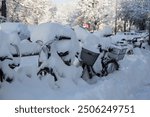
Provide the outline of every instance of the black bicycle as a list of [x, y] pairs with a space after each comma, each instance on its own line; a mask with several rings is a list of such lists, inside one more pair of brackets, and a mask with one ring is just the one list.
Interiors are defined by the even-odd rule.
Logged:
[[[82, 77], [83, 79], [84, 74], [87, 73], [89, 77], [89, 79], [90, 79], [95, 75], [99, 77], [107, 76], [110, 73], [114, 72], [114, 71], [119, 69], [119, 66], [118, 61], [123, 59], [126, 53], [126, 48], [122, 49], [117, 48], [113, 47], [111, 47], [107, 49], [102, 49], [100, 44], [98, 45], [99, 51], [99, 53], [96, 53], [87, 49], [83, 48], [82, 48], [80, 57], [79, 62], [80, 60], [80, 65], [82, 66], [83, 70], [81, 78]], [[99, 56], [101, 56], [100, 60], [102, 61], [100, 62], [102, 67], [100, 68], [102, 69], [98, 71], [100, 72], [96, 72], [96, 71], [93, 66], [94, 65], [96, 61]]]

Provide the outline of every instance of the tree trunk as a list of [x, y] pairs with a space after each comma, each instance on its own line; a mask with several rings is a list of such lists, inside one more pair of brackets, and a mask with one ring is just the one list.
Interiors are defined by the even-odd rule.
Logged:
[[146, 22], [144, 18], [143, 21], [139, 22], [139, 29], [141, 30], [145, 30], [146, 26], [146, 23], [144, 22]]
[[129, 31], [131, 31], [132, 21], [129, 21]]
[[124, 21], [124, 32], [126, 32], [126, 25], [127, 21]]
[[1, 16], [5, 17], [6, 18], [7, 17], [7, 13], [6, 0], [2, 0], [1, 12]]

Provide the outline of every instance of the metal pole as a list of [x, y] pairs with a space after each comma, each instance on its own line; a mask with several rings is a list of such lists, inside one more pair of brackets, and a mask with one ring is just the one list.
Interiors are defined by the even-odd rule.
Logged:
[[149, 31], [149, 43], [148, 43], [150, 46], [150, 2], [148, 2], [149, 10], [148, 18], [149, 24], [149, 29], [148, 27]]
[[117, 32], [117, 0], [116, 0], [115, 9], [115, 30], [114, 31], [116, 35]]
[[149, 19], [149, 29], [148, 27], [149, 31], [149, 38], [148, 43], [150, 46], [150, 17]]

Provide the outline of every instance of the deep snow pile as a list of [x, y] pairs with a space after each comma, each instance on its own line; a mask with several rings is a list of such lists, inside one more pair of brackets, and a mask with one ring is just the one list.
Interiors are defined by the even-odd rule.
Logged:
[[39, 52], [41, 48], [40, 45], [39, 45], [36, 43], [31, 43], [30, 41], [26, 40], [22, 40], [20, 43], [20, 51], [22, 54], [23, 55], [34, 54]]
[[[38, 56], [26, 57], [21, 57], [21, 63], [20, 67], [15, 69], [15, 72], [11, 71], [10, 74], [15, 74], [14, 82], [10, 83], [6, 82], [0, 83], [0, 99], [150, 99], [150, 65], [150, 50], [144, 49], [134, 48], [134, 55], [126, 55], [123, 60], [119, 61], [120, 69], [105, 77], [100, 78], [95, 76], [88, 82], [81, 78], [82, 71], [82, 67], [77, 67], [73, 65], [69, 66], [64, 63], [57, 53], [59, 51], [64, 51], [68, 50], [73, 53], [68, 58], [74, 58], [75, 54], [78, 50], [80, 44], [80, 50], [82, 46], [93, 51], [98, 51], [97, 44], [101, 44], [104, 48], [109, 46], [114, 42], [121, 38], [123, 36], [118, 35], [110, 37], [103, 37], [98, 36], [98, 32], [93, 34], [86, 31], [79, 27], [74, 27], [75, 32], [69, 27], [54, 23], [45, 23], [47, 24], [42, 24], [32, 29], [31, 34], [31, 41], [41, 40], [45, 43], [48, 41], [54, 40], [56, 36], [62, 35], [71, 37], [72, 41], [68, 42], [63, 41], [54, 43], [51, 49], [51, 57], [43, 62], [41, 67], [45, 66], [53, 68], [54, 72], [57, 73], [58, 80], [56, 83], [53, 76], [49, 74], [43, 77], [37, 76], [38, 66]], [[21, 44], [25, 45], [24, 46], [21, 51], [30, 51], [30, 49], [36, 51], [40, 48], [35, 43], [31, 43], [26, 40], [20, 42], [16, 33], [7, 33], [0, 30], [1, 39], [4, 44], [0, 45], [1, 50], [0, 55], [1, 56], [6, 54], [12, 56], [8, 47], [7, 49], [7, 44], [11, 42], [15, 42], [22, 47]], [[3, 62], [1, 62], [0, 67], [3, 67]], [[78, 44], [77, 40], [81, 40]], [[4, 41], [5, 38], [8, 41]]]
[[34, 42], [38, 41], [36, 40], [41, 40], [45, 43], [50, 42], [56, 39], [56, 37], [63, 36], [70, 37], [71, 39], [70, 41], [66, 40], [61, 40], [57, 41], [52, 45], [51, 45], [53, 49], [53, 46], [56, 46], [54, 47], [57, 52], [64, 52], [69, 51], [69, 55], [64, 59], [69, 60], [70, 58], [72, 63], [74, 61], [74, 57], [77, 51], [79, 51], [79, 47], [78, 42], [76, 38], [76, 34], [75, 33], [71, 27], [62, 25], [57, 23], [44, 23], [42, 24], [41, 24], [34, 29], [31, 34], [31, 40]]
[[[16, 44], [19, 48], [22, 55], [26, 55], [31, 54], [38, 53], [40, 49], [40, 46], [38, 44], [34, 43], [32, 43], [26, 39], [30, 38], [30, 32], [31, 34], [32, 30], [34, 30], [36, 26], [29, 26], [21, 23], [17, 23], [5, 22], [6, 23], [1, 23], [0, 26], [0, 40], [4, 40], [6, 41], [7, 39], [7, 43], [11, 43]], [[12, 53], [15, 54], [17, 53], [11, 48], [12, 49]], [[2, 50], [3, 51], [0, 51], [1, 52], [6, 52]], [[2, 35], [3, 32], [3, 37]], [[5, 38], [4, 36], [5, 34]]]
[[[93, 85], [87, 83], [82, 79], [78, 77], [74, 79], [70, 78], [60, 78], [58, 83], [57, 81], [56, 86], [55, 86], [52, 78], [50, 77], [45, 78], [41, 80], [35, 77], [29, 78], [23, 77], [10, 84], [9, 84], [5, 82], [2, 86], [0, 92], [0, 98], [3, 99], [150, 99], [150, 77], [149, 79], [150, 73], [149, 65], [150, 63], [150, 52], [146, 50], [135, 49], [135, 54], [133, 55], [127, 56], [123, 59], [125, 60], [120, 61], [121, 66], [120, 70], [115, 72], [111, 74], [106, 77], [100, 78], [95, 77], [93, 80], [96, 82], [92, 84]], [[71, 70], [67, 72], [71, 72], [73, 70]]]
[[6, 23], [1, 23], [0, 26], [1, 30], [7, 32], [7, 33], [18, 32], [22, 30], [23, 25], [21, 23], [17, 23], [5, 22]]
[[27, 25], [26, 25], [22, 23], [18, 23], [4, 22], [6, 23], [1, 23], [0, 26], [0, 30], [1, 30], [7, 33], [11, 34], [12, 33], [16, 33], [14, 32], [18, 33], [21, 40], [25, 39], [29, 37], [30, 37], [30, 33]]
[[7, 46], [8, 41], [7, 43], [8, 40], [6, 40], [10, 37], [5, 33], [6, 32], [0, 31], [0, 42], [1, 40], [0, 48], [1, 52], [0, 50], [0, 56], [11, 56], [10, 51], [9, 53], [9, 48]]

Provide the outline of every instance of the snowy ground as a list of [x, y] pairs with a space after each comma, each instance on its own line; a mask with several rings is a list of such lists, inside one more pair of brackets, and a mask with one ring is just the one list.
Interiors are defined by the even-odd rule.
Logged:
[[[40, 26], [35, 30], [31, 31], [31, 39], [35, 40], [40, 39], [50, 40], [54, 39], [55, 35], [64, 34], [62, 35], [70, 36], [73, 40], [67, 42], [67, 44], [63, 41], [58, 41], [61, 42], [52, 46], [52, 50], [51, 57], [45, 63], [46, 65], [54, 68], [58, 72], [59, 78], [57, 82], [54, 82], [54, 78], [50, 75], [45, 76], [41, 79], [37, 76], [38, 66], [38, 56], [26, 57], [21, 57], [21, 63], [19, 67], [15, 69], [16, 73], [14, 81], [11, 83], [6, 82], [0, 83], [0, 99], [91, 99], [110, 99], [108, 100], [117, 99], [150, 99], [150, 48], [148, 45], [146, 49], [138, 48], [133, 49], [134, 53], [133, 55], [126, 55], [124, 59], [119, 62], [120, 66], [119, 70], [112, 73], [105, 77], [101, 77], [94, 76], [91, 80], [87, 81], [83, 80], [80, 76], [82, 71], [81, 67], [78, 68], [73, 65], [71, 66], [64, 65], [62, 61], [58, 56], [55, 49], [62, 50], [66, 51], [68, 48], [71, 54], [66, 59], [70, 58], [73, 62], [73, 57], [76, 51], [80, 51], [82, 46], [86, 47], [91, 50], [97, 51], [97, 44], [100, 42], [104, 48], [108, 46], [113, 42], [126, 37], [119, 35], [109, 38], [105, 38], [97, 32], [94, 35], [78, 27], [74, 28], [76, 35], [74, 33], [72, 29], [67, 27], [61, 26], [57, 24], [45, 24]], [[26, 49], [21, 46], [25, 53], [38, 48], [36, 45], [33, 46], [24, 42]], [[4, 51], [0, 51], [0, 55], [7, 54], [10, 55], [9, 50], [6, 46], [1, 44], [0, 46]], [[1, 38], [5, 43], [6, 34], [1, 32]], [[18, 37], [12, 39], [12, 32], [11, 32], [8, 39], [10, 38], [12, 40], [18, 38]], [[80, 40], [80, 47], [77, 47], [77, 39]], [[3, 62], [0, 62], [0, 67], [4, 68], [3, 67]], [[39, 36], [40, 32], [44, 36]], [[53, 28], [54, 26], [56, 30], [54, 32]], [[6, 49], [9, 51], [6, 53]], [[68, 47], [65, 46], [68, 45]]]
[[[135, 53], [134, 55], [126, 56], [124, 60], [120, 61], [121, 67], [121, 69], [111, 74], [106, 77], [100, 78], [94, 78], [93, 84], [89, 84], [80, 78], [76, 78], [76, 80], [71, 80], [63, 79], [57, 84], [61, 87], [58, 87], [50, 86], [50, 82], [48, 79], [40, 80], [36, 78], [30, 79], [26, 79], [18, 81], [16, 81], [11, 84], [6, 84], [1, 88], [0, 93], [0, 98], [3, 99], [150, 99], [150, 65], [150, 51], [146, 50], [135, 49]], [[36, 57], [33, 57], [31, 63], [31, 58], [27, 58], [23, 60], [27, 64], [22, 64], [22, 66], [36, 66]]]

